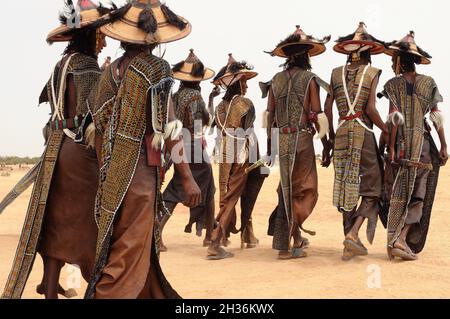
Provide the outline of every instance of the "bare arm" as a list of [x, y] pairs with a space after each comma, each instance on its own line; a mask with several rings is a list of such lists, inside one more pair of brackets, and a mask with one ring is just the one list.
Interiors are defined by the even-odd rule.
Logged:
[[[177, 171], [181, 176], [184, 182], [183, 185], [186, 195], [186, 200], [183, 204], [189, 207], [194, 207], [198, 206], [201, 201], [201, 192], [199, 188], [194, 179], [187, 160], [185, 154], [182, 135], [180, 137], [174, 140], [169, 138], [165, 141], [168, 150], [171, 154], [173, 149], [177, 146], [177, 155], [181, 156], [184, 160], [174, 162], [174, 166]], [[168, 108], [169, 116], [169, 122], [176, 120], [172, 99], [169, 99], [169, 104]], [[181, 145], [177, 144], [181, 143]]]
[[328, 119], [329, 125], [330, 130], [329, 135], [330, 140], [334, 141], [335, 137], [335, 134], [333, 120], [333, 111], [334, 97], [334, 93], [332, 89], [330, 87], [330, 92], [327, 96], [324, 106], [324, 111]]
[[213, 119], [215, 115], [214, 102], [214, 98], [220, 95], [220, 88], [216, 86], [212, 91], [209, 96], [208, 106], [208, 110], [212, 119]]
[[269, 91], [267, 109], [267, 139], [267, 154], [272, 155], [272, 129], [274, 125], [275, 114], [275, 110], [276, 104], [275, 99], [272, 88], [270, 88]]
[[[435, 123], [434, 126], [437, 132], [440, 142], [441, 145], [440, 154], [441, 165], [445, 166], [448, 160], [447, 144], [446, 140], [444, 127], [437, 127]], [[437, 106], [436, 106], [432, 109], [439, 112]]]
[[[316, 81], [312, 80], [310, 84], [309, 89], [307, 100], [309, 97], [309, 103], [311, 111], [317, 114], [322, 112], [320, 96], [320, 90], [319, 86]], [[326, 135], [321, 139], [321, 140], [324, 147], [328, 147], [328, 139]], [[318, 123], [314, 123], [315, 126], [318, 132], [320, 129], [319, 125]]]
[[372, 84], [368, 102], [365, 111], [367, 115], [371, 120], [382, 132], [383, 133], [385, 142], [388, 143], [390, 142], [389, 130], [386, 124], [381, 118], [376, 107], [376, 91], [378, 84], [379, 80], [379, 76], [378, 76], [373, 80]]

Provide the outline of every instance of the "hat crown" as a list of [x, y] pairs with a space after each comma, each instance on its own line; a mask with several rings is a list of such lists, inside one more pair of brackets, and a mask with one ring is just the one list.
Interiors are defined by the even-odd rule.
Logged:
[[415, 32], [413, 31], [411, 31], [401, 40], [402, 42], [415, 43]]
[[364, 22], [360, 22], [358, 27], [355, 33], [355, 39], [359, 39], [364, 35], [368, 35], [367, 26]]
[[296, 25], [296, 29], [294, 33], [294, 35], [296, 35], [302, 37], [302, 38], [306, 36], [305, 32], [301, 29], [300, 25]]
[[232, 64], [237, 62], [233, 56], [233, 54], [231, 53], [229, 53], [228, 63], [227, 64], [228, 66]]
[[194, 49], [190, 49], [190, 52], [186, 60], [184, 61], [187, 63], [196, 63], [201, 61], [199, 59], [194, 52]]

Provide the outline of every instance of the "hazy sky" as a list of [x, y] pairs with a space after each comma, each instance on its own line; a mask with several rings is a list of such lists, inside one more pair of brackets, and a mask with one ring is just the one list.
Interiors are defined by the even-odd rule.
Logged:
[[[417, 43], [433, 56], [432, 65], [419, 67], [418, 71], [434, 77], [446, 102], [450, 93], [450, 84], [448, 59], [450, 47], [447, 22], [450, 5], [445, 1], [438, 0], [420, 1], [416, 0], [402, 1], [383, 0], [379, 1], [311, 1], [285, 0], [272, 1], [260, 0], [170, 0], [166, 3], [177, 13], [187, 18], [193, 25], [193, 33], [183, 40], [167, 45], [166, 59], [173, 64], [185, 58], [192, 47], [207, 66], [217, 70], [227, 63], [227, 53], [234, 53], [236, 58], [250, 62], [260, 74], [257, 78], [249, 82], [249, 97], [254, 101], [258, 115], [256, 126], [261, 126], [261, 115], [265, 108], [266, 101], [261, 100], [258, 82], [269, 80], [279, 69], [282, 59], [270, 57], [262, 51], [272, 49], [281, 40], [294, 31], [296, 23], [300, 25], [306, 33], [321, 37], [331, 34], [333, 42], [337, 37], [347, 35], [355, 31], [359, 21], [365, 21], [371, 34], [385, 41], [400, 39], [410, 30], [415, 30]], [[43, 150], [42, 128], [49, 118], [49, 106], [45, 104], [38, 107], [38, 97], [55, 64], [59, 60], [65, 44], [46, 45], [45, 39], [48, 32], [58, 25], [58, 13], [64, 0], [24, 0], [19, 1], [3, 1], [0, 28], [2, 43], [0, 50], [1, 71], [0, 86], [0, 155], [39, 156]], [[330, 41], [326, 54], [312, 59], [313, 71], [328, 82], [333, 68], [343, 64], [347, 57], [334, 52]], [[383, 69], [381, 85], [393, 76], [390, 66], [390, 57], [381, 55], [373, 57], [373, 66]], [[99, 61], [103, 63], [105, 56], [109, 55], [116, 59], [119, 55], [118, 42], [108, 39], [108, 46], [102, 54]], [[379, 101], [378, 108], [384, 118], [387, 113], [387, 101]], [[203, 83], [205, 99], [213, 87], [210, 83]], [[444, 101], [441, 107], [447, 118], [450, 114]], [[265, 135], [260, 134], [261, 141]]]

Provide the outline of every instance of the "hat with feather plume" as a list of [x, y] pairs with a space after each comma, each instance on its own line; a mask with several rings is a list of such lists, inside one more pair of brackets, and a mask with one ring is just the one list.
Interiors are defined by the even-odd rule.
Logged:
[[388, 55], [392, 56], [404, 53], [414, 55], [420, 57], [420, 64], [424, 64], [426, 65], [431, 63], [431, 55], [429, 54], [418, 46], [415, 41], [415, 31], [410, 31], [405, 37], [398, 41], [394, 41], [386, 44], [387, 50], [384, 52]]
[[128, 11], [118, 20], [106, 25], [101, 28], [101, 32], [107, 36], [122, 42], [146, 45], [167, 43], [179, 40], [189, 35], [192, 30], [191, 24], [184, 18], [179, 16], [169, 9], [167, 5], [158, 0], [132, 0]]
[[124, 9], [119, 9], [112, 3], [112, 8], [105, 7], [101, 2], [93, 0], [79, 0], [75, 3], [71, 0], [64, 0], [64, 7], [60, 14], [59, 18], [61, 25], [50, 32], [47, 37], [47, 42], [49, 43], [70, 41], [75, 33], [85, 28], [92, 28], [96, 29], [110, 22], [122, 14]]
[[227, 65], [222, 68], [218, 73], [214, 79], [213, 82], [214, 85], [222, 85], [228, 87], [232, 85], [238, 81], [242, 79], [248, 80], [254, 78], [259, 74], [257, 72], [253, 71], [253, 67], [248, 64], [247, 62], [243, 61], [239, 62], [235, 59], [231, 53], [228, 56], [228, 61]]
[[354, 53], [358, 53], [369, 50], [372, 55], [380, 54], [385, 51], [385, 43], [378, 39], [368, 33], [366, 24], [364, 22], [360, 22], [358, 27], [356, 31], [348, 36], [342, 37], [335, 41], [338, 43], [333, 48], [336, 52], [348, 55]]
[[267, 53], [273, 56], [277, 56], [287, 58], [294, 55], [308, 52], [309, 56], [316, 56], [321, 54], [325, 52], [326, 48], [325, 44], [329, 42], [331, 38], [331, 36], [324, 37], [323, 39], [318, 39], [310, 35], [308, 35], [303, 31], [299, 25], [297, 25], [295, 32], [279, 43], [276, 48], [272, 51]]
[[205, 67], [201, 60], [198, 58], [194, 52], [194, 49], [190, 49], [190, 53], [186, 59], [176, 64], [172, 69], [174, 78], [181, 81], [192, 82], [197, 82], [204, 81], [210, 79], [215, 76], [215, 72], [211, 69]]

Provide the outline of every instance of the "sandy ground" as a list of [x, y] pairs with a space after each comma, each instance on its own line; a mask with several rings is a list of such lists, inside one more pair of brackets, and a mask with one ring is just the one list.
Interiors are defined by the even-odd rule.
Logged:
[[[255, 231], [260, 240], [260, 247], [249, 250], [241, 250], [239, 236], [232, 236], [230, 250], [235, 254], [235, 258], [223, 261], [207, 261], [205, 248], [201, 247], [202, 239], [192, 234], [182, 233], [188, 218], [188, 210], [180, 205], [166, 227], [164, 240], [170, 251], [162, 254], [162, 266], [170, 282], [184, 298], [450, 298], [450, 216], [445, 208], [450, 204], [450, 194], [446, 188], [450, 186], [450, 168], [443, 169], [432, 219], [431, 230], [426, 248], [416, 263], [390, 262], [385, 254], [386, 233], [380, 223], [374, 245], [369, 248], [370, 256], [356, 259], [346, 263], [341, 261], [342, 245], [342, 234], [341, 217], [331, 205], [333, 170], [319, 168], [320, 198], [315, 211], [304, 227], [318, 231], [316, 237], [310, 237], [311, 245], [308, 258], [298, 260], [282, 261], [276, 260], [277, 252], [271, 249], [271, 238], [266, 235], [269, 216], [276, 204], [276, 189], [280, 175], [275, 170], [266, 182], [258, 200], [254, 214]], [[0, 290], [4, 287], [15, 252], [31, 191], [31, 189], [24, 194], [0, 216]], [[61, 283], [66, 287], [75, 287], [81, 296], [86, 286], [80, 279], [76, 269], [70, 266], [63, 269]], [[25, 298], [41, 298], [35, 292], [35, 287], [42, 275], [42, 260], [38, 257], [24, 293]], [[8, 177], [0, 176], [0, 197], [4, 196], [26, 171], [16, 170]]]

